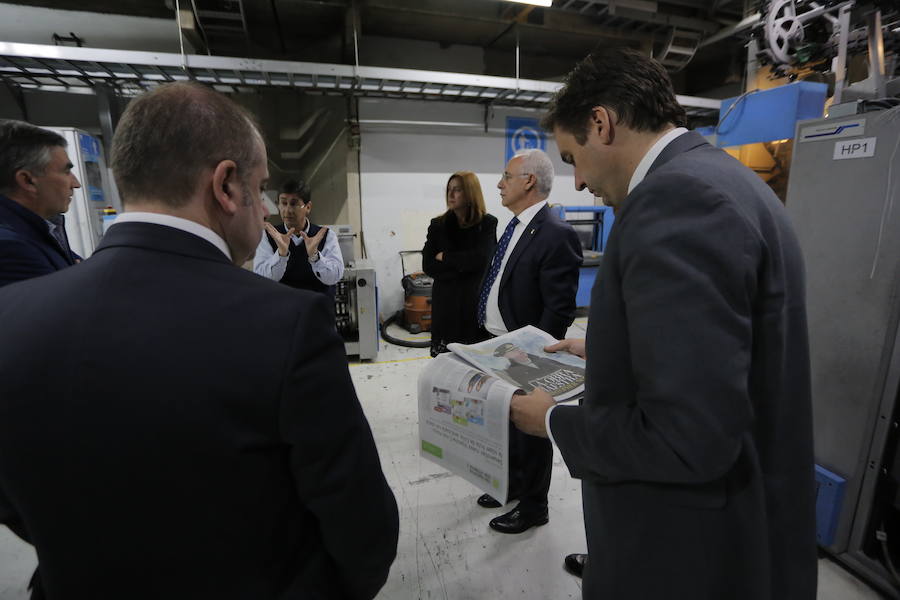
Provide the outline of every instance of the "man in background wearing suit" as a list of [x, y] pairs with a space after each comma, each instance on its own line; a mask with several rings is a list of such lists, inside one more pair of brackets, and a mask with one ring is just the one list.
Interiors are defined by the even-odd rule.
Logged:
[[72, 170], [72, 165], [66, 151], [67, 141], [57, 133], [20, 121], [0, 119], [0, 286], [54, 272], [74, 264], [79, 259], [68, 247], [62, 214], [68, 210], [73, 189], [81, 187]]
[[371, 432], [351, 382], [342, 342], [335, 332], [326, 296], [284, 286], [240, 268], [260, 241], [265, 214], [261, 196], [268, 176], [265, 146], [252, 118], [227, 98], [197, 83], [166, 84], [130, 102], [115, 132], [111, 164], [127, 210], [109, 229], [94, 255], [77, 268], [5, 287], [0, 294], [0, 519], [37, 548], [41, 589], [51, 598], [372, 599], [383, 585], [396, 552], [399, 518], [395, 499], [384, 478]]
[[[551, 190], [554, 174], [552, 163], [544, 151], [533, 149], [520, 152], [509, 161], [498, 185], [503, 205], [514, 215], [500, 239], [481, 288], [477, 319], [490, 335], [498, 336], [528, 325], [536, 326], [556, 338], [561, 339], [574, 318], [579, 269], [582, 259], [580, 243], [573, 228], [560, 220], [550, 211], [547, 200]], [[553, 449], [547, 438], [528, 435], [511, 426], [510, 437], [510, 498], [519, 498], [519, 503], [515, 509], [490, 521], [490, 528], [503, 533], [517, 534], [548, 522], [547, 498], [551, 477]], [[487, 508], [499, 508], [500, 502], [486, 494], [478, 498], [478, 505]]]
[[663, 66], [636, 51], [607, 48], [588, 57], [573, 70], [543, 123], [553, 131], [563, 160], [574, 166], [576, 189], [588, 188], [616, 209], [616, 221], [592, 295], [586, 341], [568, 340], [547, 348], [587, 355], [586, 388], [581, 406], [556, 405], [542, 390], [512, 398], [511, 417], [522, 430], [554, 439], [573, 477], [581, 479], [589, 558], [584, 569], [584, 599], [645, 599], [814, 600], [817, 576], [810, 384], [803, 263], [799, 246], [780, 200], [752, 171], [683, 126], [685, 118]]

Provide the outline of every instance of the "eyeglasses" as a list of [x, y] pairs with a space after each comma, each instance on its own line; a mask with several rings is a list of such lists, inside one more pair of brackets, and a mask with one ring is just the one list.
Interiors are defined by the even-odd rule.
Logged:
[[528, 177], [532, 175], [527, 173], [517, 174], [509, 174], [508, 172], [504, 172], [502, 175], [502, 179], [505, 181], [509, 181], [511, 179], [515, 177]]

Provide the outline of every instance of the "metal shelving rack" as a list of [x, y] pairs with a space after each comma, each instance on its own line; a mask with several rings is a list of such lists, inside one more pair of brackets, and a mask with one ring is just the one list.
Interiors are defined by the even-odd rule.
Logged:
[[[209, 84], [224, 92], [247, 92], [259, 87], [300, 89], [307, 93], [468, 102], [506, 106], [540, 107], [547, 104], [561, 84], [556, 82], [421, 70], [213, 56], [87, 48], [0, 42], [0, 78], [20, 88], [75, 93], [93, 93], [94, 86], [103, 85], [124, 96], [132, 96], [165, 82], [193, 80]], [[717, 114], [720, 100], [679, 95], [678, 100], [693, 115]]]

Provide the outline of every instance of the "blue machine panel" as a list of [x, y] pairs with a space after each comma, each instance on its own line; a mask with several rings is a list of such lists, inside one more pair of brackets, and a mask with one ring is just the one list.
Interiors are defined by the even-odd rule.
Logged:
[[104, 206], [104, 197], [100, 167], [101, 149], [99, 140], [89, 135], [79, 132], [78, 135], [79, 144], [84, 164], [85, 173], [84, 180], [80, 182], [86, 189], [88, 198], [93, 201], [98, 203]]
[[827, 84], [803, 81], [749, 94], [736, 104], [729, 114], [729, 109], [739, 97], [722, 100], [719, 120], [717, 146], [723, 147], [793, 138], [797, 121], [807, 119], [822, 118], [827, 91]]
[[599, 268], [596, 265], [591, 267], [580, 267], [579, 274], [578, 286], [576, 294], [576, 307], [586, 307], [590, 305], [591, 291], [595, 282]]
[[846, 483], [845, 479], [818, 465], [815, 465], [816, 499], [816, 527], [817, 543], [821, 546], [829, 546], [833, 543], [841, 510]]
[[570, 213], [592, 213], [597, 224], [596, 234], [589, 249], [599, 252], [604, 253], [608, 238], [615, 220], [613, 209], [607, 206], [565, 206], [562, 218], [565, 220], [565, 214]]
[[[605, 250], [607, 243], [615, 218], [612, 208], [604, 206], [568, 206], [564, 207], [556, 207], [562, 220], [566, 220], [573, 224], [585, 249], [602, 254]], [[576, 307], [587, 307], [590, 303], [590, 296], [599, 268], [599, 260], [595, 258], [591, 259], [586, 251], [585, 264], [579, 269], [579, 279], [576, 300]], [[566, 219], [566, 213], [584, 213], [576, 215], [574, 219]]]

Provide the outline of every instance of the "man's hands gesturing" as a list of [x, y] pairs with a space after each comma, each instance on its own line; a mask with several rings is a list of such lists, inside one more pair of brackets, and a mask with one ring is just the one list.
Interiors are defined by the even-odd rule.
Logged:
[[313, 258], [318, 252], [318, 247], [322, 240], [328, 232], [328, 228], [322, 226], [319, 231], [313, 236], [308, 236], [305, 232], [301, 231], [299, 234], [304, 240], [308, 257]]
[[289, 252], [289, 248], [291, 243], [291, 236], [295, 233], [295, 229], [293, 228], [288, 229], [286, 233], [282, 234], [270, 223], [266, 222], [265, 225], [266, 230], [275, 242], [280, 256], [287, 256]]

